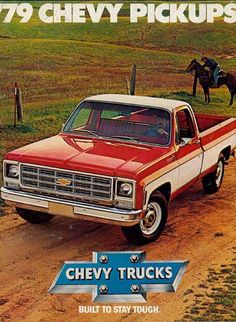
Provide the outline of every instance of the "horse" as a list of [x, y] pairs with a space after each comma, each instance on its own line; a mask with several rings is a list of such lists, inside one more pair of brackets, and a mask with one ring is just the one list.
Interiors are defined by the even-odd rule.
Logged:
[[[193, 59], [189, 65], [186, 70], [186, 72], [190, 73], [194, 70], [196, 76], [199, 80], [199, 82], [203, 89], [205, 98], [205, 102], [210, 103], [210, 99], [209, 88], [213, 88], [212, 84], [213, 82], [211, 72], [210, 72], [203, 67], [196, 59]], [[218, 83], [217, 88], [222, 87], [220, 86], [226, 85], [229, 91], [231, 97], [229, 105], [231, 106], [233, 103], [234, 99], [234, 95], [236, 95], [236, 78], [233, 74], [227, 73], [222, 73], [218, 78]]]

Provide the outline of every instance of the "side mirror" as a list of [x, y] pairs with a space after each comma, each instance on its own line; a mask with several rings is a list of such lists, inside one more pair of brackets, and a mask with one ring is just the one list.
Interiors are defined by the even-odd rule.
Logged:
[[181, 138], [180, 147], [184, 147], [183, 146], [191, 144], [191, 138]]

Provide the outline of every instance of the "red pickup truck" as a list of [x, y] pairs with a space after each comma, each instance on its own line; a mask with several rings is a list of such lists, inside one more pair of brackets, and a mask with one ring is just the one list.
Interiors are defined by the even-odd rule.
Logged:
[[60, 134], [55, 136], [26, 146], [8, 153], [4, 162], [4, 186], [1, 190], [1, 196], [7, 204], [14, 205], [18, 214], [27, 221], [33, 223], [40, 223], [48, 221], [55, 215], [120, 225], [126, 238], [134, 244], [143, 244], [156, 240], [163, 230], [167, 219], [169, 202], [180, 193], [201, 178], [205, 193], [215, 193], [220, 187], [223, 179], [225, 162], [234, 154], [236, 146], [236, 119], [232, 118], [194, 113], [190, 105], [187, 102], [157, 98], [121, 95], [97, 95], [83, 100], [71, 115]]

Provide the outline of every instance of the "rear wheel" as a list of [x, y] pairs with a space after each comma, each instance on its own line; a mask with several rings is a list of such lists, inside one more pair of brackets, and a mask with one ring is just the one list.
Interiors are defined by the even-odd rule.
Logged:
[[25, 209], [19, 208], [17, 206], [16, 211], [20, 217], [29, 222], [33, 224], [38, 224], [46, 222], [51, 220], [54, 216], [49, 214], [36, 211], [33, 211]]
[[168, 205], [166, 200], [164, 196], [159, 192], [154, 197], [150, 199], [147, 207], [147, 211], [145, 216], [137, 225], [129, 227], [121, 227], [123, 234], [127, 240], [134, 244], [138, 245], [142, 245], [154, 241], [160, 236], [164, 229], [166, 223], [168, 211]]
[[202, 181], [204, 193], [209, 194], [210, 194], [214, 193], [218, 191], [222, 183], [224, 175], [224, 157], [221, 153], [220, 155], [217, 162], [216, 170], [212, 173], [209, 174], [204, 177], [203, 177]]

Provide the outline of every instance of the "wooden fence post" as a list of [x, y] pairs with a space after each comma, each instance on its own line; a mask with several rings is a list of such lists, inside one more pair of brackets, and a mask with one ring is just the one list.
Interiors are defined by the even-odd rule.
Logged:
[[130, 87], [129, 89], [130, 85], [129, 87], [129, 81], [128, 77], [125, 77], [126, 88], [127, 94], [128, 96], [130, 93]]
[[130, 84], [130, 95], [135, 95], [136, 79], [136, 67], [135, 63], [132, 67], [131, 79]]
[[16, 84], [15, 82], [14, 93], [14, 113], [13, 111], [14, 115], [13, 119], [14, 117], [13, 124], [14, 122], [14, 127], [16, 127], [16, 113], [17, 109], [16, 96], [17, 92], [16, 94]]
[[197, 87], [198, 77], [196, 76], [196, 72], [194, 75], [194, 79], [192, 92], [192, 96], [195, 97], [196, 95]]
[[23, 109], [22, 105], [21, 90], [19, 87], [17, 82], [15, 82], [14, 93], [15, 102], [14, 111], [14, 126], [16, 126], [16, 119], [18, 122], [22, 122], [23, 120]]

